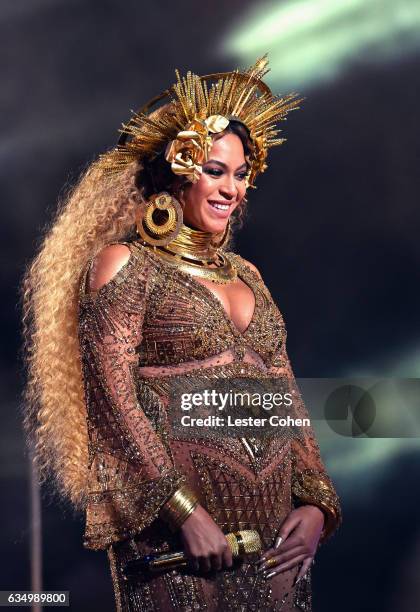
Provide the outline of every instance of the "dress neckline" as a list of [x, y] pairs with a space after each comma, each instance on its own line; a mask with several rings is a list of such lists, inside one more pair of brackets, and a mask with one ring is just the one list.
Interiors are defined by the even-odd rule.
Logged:
[[[206, 295], [214, 306], [220, 313], [228, 324], [231, 330], [236, 337], [244, 337], [253, 329], [255, 320], [258, 314], [260, 306], [260, 292], [250, 280], [248, 274], [252, 275], [253, 271], [244, 264], [237, 261], [237, 255], [233, 253], [238, 276], [251, 290], [254, 296], [254, 307], [252, 315], [246, 328], [242, 331], [238, 328], [225, 309], [221, 300], [205, 285], [201, 283], [191, 274], [180, 269], [174, 264], [169, 263], [151, 250], [153, 249], [147, 249], [147, 252], [151, 254], [154, 259], [160, 262], [165, 263], [179, 275], [186, 279], [196, 288]], [[231, 253], [223, 253], [226, 257], [233, 258]], [[259, 280], [257, 275], [254, 273], [257, 285]]]

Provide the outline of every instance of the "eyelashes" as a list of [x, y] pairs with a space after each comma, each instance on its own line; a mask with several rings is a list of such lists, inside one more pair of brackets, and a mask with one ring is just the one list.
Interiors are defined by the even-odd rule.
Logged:
[[[210, 175], [211, 176], [218, 177], [222, 176], [223, 172], [222, 170], [215, 168], [205, 168], [204, 171], [205, 173]], [[244, 180], [247, 176], [247, 172], [245, 171], [236, 175], [240, 180]]]
[[212, 176], [221, 176], [222, 172], [222, 171], [217, 169], [211, 168], [207, 168], [209, 169], [204, 169], [204, 172]]

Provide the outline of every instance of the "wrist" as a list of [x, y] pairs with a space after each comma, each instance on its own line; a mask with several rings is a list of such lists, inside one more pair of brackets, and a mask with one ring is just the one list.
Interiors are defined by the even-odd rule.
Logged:
[[319, 506], [313, 503], [307, 502], [309, 503], [302, 503], [297, 506], [292, 510], [295, 512], [300, 512], [303, 510], [306, 514], [306, 512], [310, 512], [316, 515], [322, 516], [325, 521], [326, 515], [326, 514], [322, 507]]
[[320, 539], [320, 543], [327, 539], [336, 529], [341, 522], [341, 510], [339, 500], [330, 480], [326, 474], [319, 473], [315, 473], [309, 470], [295, 473], [292, 482], [292, 489], [294, 504], [300, 507], [306, 505], [317, 507], [324, 515], [324, 524]]
[[200, 506], [199, 502], [194, 509], [187, 517], [179, 528], [179, 532], [183, 533], [191, 528], [191, 526], [195, 525], [196, 523], [196, 519], [201, 519], [202, 515], [200, 511], [198, 511], [204, 509]]
[[195, 494], [187, 485], [182, 485], [170, 498], [161, 509], [160, 516], [169, 526], [172, 531], [178, 531], [187, 519], [194, 511], [198, 504], [198, 499]]
[[300, 507], [300, 508], [304, 508], [311, 512], [313, 514], [319, 516], [319, 518], [322, 519], [323, 528], [325, 526], [327, 518], [326, 513], [321, 507], [314, 504], [305, 504]]

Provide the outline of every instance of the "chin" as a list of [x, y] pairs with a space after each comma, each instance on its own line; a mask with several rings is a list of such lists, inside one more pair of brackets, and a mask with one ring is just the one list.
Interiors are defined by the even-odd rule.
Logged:
[[203, 225], [201, 229], [204, 231], [215, 234], [219, 233], [224, 232], [228, 223], [229, 217], [224, 219], [203, 219]]
[[205, 226], [204, 231], [214, 234], [216, 234], [224, 232], [226, 228], [227, 224], [227, 219], [225, 222], [221, 223], [212, 223], [206, 224], [206, 228]]

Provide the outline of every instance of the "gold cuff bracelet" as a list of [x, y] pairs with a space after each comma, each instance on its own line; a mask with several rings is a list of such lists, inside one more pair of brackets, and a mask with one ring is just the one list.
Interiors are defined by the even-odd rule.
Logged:
[[163, 506], [160, 512], [160, 517], [168, 523], [172, 531], [177, 531], [198, 505], [198, 500], [195, 494], [187, 485], [184, 485], [179, 488]]

